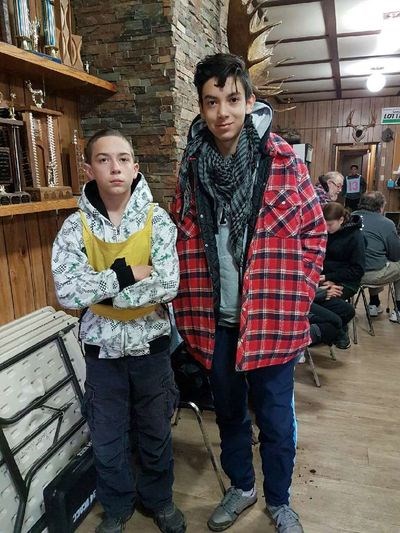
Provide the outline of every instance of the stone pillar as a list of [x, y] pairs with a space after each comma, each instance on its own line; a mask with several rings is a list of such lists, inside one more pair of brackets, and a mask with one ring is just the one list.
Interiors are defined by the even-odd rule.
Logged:
[[132, 140], [142, 170], [150, 184], [155, 200], [167, 207], [174, 193], [177, 171], [190, 122], [198, 112], [197, 97], [192, 83], [194, 66], [198, 60], [207, 54], [226, 49], [226, 20], [227, 4], [220, 0], [152, 0], [129, 0], [111, 4], [105, 0], [71, 0], [76, 25], [75, 33], [83, 36], [82, 57], [91, 63], [91, 73], [115, 83], [118, 89], [117, 94], [100, 103], [92, 97], [83, 97], [81, 103], [82, 128], [86, 137], [102, 127], [111, 127], [119, 129]]

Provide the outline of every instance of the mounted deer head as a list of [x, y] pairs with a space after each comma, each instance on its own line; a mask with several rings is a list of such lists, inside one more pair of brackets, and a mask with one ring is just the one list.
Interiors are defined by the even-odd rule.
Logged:
[[355, 142], [358, 143], [362, 141], [365, 137], [369, 128], [375, 126], [377, 118], [374, 112], [371, 112], [370, 120], [369, 124], [365, 124], [355, 125], [352, 123], [353, 117], [355, 110], [351, 110], [349, 114], [346, 121], [346, 126], [353, 128], [352, 136]]
[[265, 44], [271, 31], [283, 21], [268, 23], [267, 11], [268, 1], [262, 0], [230, 0], [228, 13], [227, 32], [229, 52], [243, 57], [250, 74], [253, 83], [256, 96], [264, 97], [277, 95], [283, 92], [282, 86], [283, 82], [291, 77], [273, 78], [269, 76], [269, 67], [280, 65], [293, 58], [286, 58], [273, 64], [274, 51], [279, 41], [269, 45]]

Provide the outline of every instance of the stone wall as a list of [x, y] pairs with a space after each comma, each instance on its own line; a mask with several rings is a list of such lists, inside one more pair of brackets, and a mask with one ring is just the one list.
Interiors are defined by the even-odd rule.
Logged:
[[198, 111], [197, 98], [192, 82], [194, 66], [198, 60], [208, 53], [226, 49], [226, 3], [221, 0], [127, 0], [111, 4], [105, 0], [71, 0], [75, 22], [75, 33], [83, 36], [82, 57], [90, 62], [92, 73], [117, 84], [118, 93], [105, 101], [99, 102], [92, 98], [82, 98], [81, 107], [82, 126], [85, 138], [102, 127], [115, 127], [131, 138], [142, 170], [148, 179], [156, 201], [167, 206], [173, 195], [178, 167], [189, 124]]

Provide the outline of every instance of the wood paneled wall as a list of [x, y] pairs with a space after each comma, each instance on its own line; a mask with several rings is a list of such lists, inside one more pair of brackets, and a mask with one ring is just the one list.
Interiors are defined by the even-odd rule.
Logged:
[[320, 174], [334, 169], [334, 144], [353, 144], [352, 128], [346, 126], [346, 120], [350, 111], [354, 109], [353, 125], [370, 123], [371, 112], [376, 113], [377, 123], [375, 127], [368, 130], [364, 143], [380, 143], [380, 152], [377, 160], [376, 187], [385, 194], [388, 202], [387, 210], [400, 210], [400, 190], [388, 190], [386, 186], [386, 180], [392, 177], [393, 170], [398, 168], [400, 161], [400, 150], [395, 148], [400, 145], [400, 125], [390, 125], [395, 134], [395, 140], [389, 143], [382, 142], [381, 137], [382, 131], [388, 126], [380, 124], [382, 107], [400, 107], [400, 97], [374, 97], [370, 98], [348, 99], [342, 100], [298, 103], [295, 110], [279, 113], [286, 106], [277, 106], [273, 126], [275, 131], [277, 127], [295, 129], [301, 134], [301, 143], [310, 143], [314, 148], [310, 174], [314, 182]]
[[[55, 294], [50, 262], [53, 241], [65, 218], [71, 211], [51, 211], [36, 214], [20, 215], [0, 218], [0, 303], [0, 325], [47, 305], [60, 309]], [[70, 185], [70, 175], [68, 151], [75, 129], [80, 130], [78, 94], [67, 93], [60, 88], [60, 92], [55, 93], [47, 90], [44, 107], [62, 112], [59, 122], [59, 130], [62, 158], [64, 185]], [[15, 106], [25, 106], [32, 105], [31, 95], [24, 85], [25, 79], [20, 76], [0, 72], [0, 89], [5, 100], [9, 100], [11, 91], [17, 94]], [[34, 88], [42, 88], [42, 82], [31, 79]]]
[[55, 293], [54, 285], [51, 270], [51, 252], [54, 239], [66, 217], [70, 214], [71, 210], [59, 210], [33, 214], [4, 217], [0, 218], [0, 269], [1, 273], [0, 294], [0, 325], [47, 305], [60, 309]]

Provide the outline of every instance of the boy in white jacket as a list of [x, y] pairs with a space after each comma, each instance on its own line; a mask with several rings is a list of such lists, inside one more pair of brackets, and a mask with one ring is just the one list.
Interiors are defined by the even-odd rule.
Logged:
[[[87, 372], [83, 408], [91, 433], [97, 473], [97, 496], [105, 511], [105, 518], [96, 529], [96, 533], [119, 533], [132, 514], [137, 501], [151, 511], [160, 530], [167, 533], [183, 533], [186, 529], [184, 516], [172, 502], [173, 464], [170, 421], [178, 398], [169, 356], [170, 324], [166, 304], [176, 296], [179, 282], [179, 269], [176, 251], [176, 229], [165, 211], [152, 202], [151, 192], [137, 164], [129, 141], [118, 130], [101, 130], [88, 141], [85, 155], [87, 172], [90, 181], [85, 185], [79, 204], [79, 211], [71, 215], [64, 223], [53, 245], [52, 267], [58, 299], [64, 307], [84, 310], [81, 319], [80, 338], [84, 345]], [[135, 441], [138, 460], [134, 473], [131, 462], [130, 437]]]

